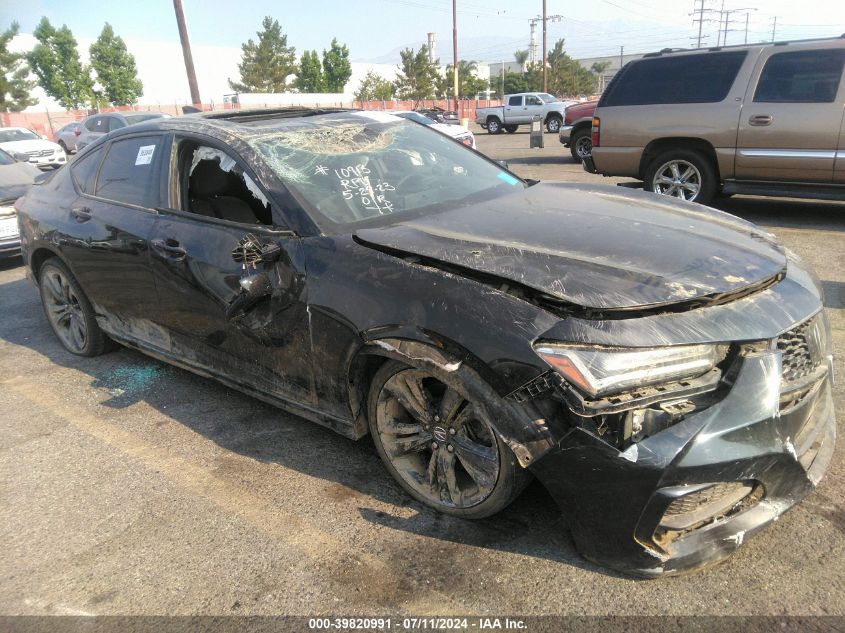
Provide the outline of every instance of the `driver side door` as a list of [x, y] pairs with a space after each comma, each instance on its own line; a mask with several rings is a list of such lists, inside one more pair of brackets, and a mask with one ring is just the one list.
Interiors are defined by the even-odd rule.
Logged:
[[[184, 136], [175, 138], [171, 164], [169, 205], [160, 209], [151, 240], [151, 265], [158, 292], [162, 327], [169, 333], [169, 354], [222, 380], [284, 400], [311, 406], [315, 401], [312, 381], [309, 321], [305, 301], [305, 276], [299, 237], [274, 222], [270, 199], [260, 186], [254, 173], [229, 147], [207, 138]], [[265, 291], [247, 303], [242, 280], [260, 278], [266, 285]]]

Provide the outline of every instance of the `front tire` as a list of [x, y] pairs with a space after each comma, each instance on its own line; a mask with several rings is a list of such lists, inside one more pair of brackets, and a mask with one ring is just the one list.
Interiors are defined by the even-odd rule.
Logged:
[[548, 133], [555, 134], [559, 132], [561, 125], [561, 120], [558, 116], [554, 116], [547, 119], [546, 126]]
[[377, 450], [388, 471], [404, 490], [417, 500], [445, 514], [472, 519], [488, 517], [507, 507], [519, 494], [531, 476], [520, 467], [515, 457], [487, 420], [482, 407], [477, 407], [466, 394], [443, 383], [426, 371], [414, 368], [395, 361], [388, 361], [377, 371], [371, 383], [368, 402], [369, 428]]
[[60, 259], [55, 257], [44, 262], [39, 271], [39, 288], [45, 315], [54, 333], [66, 350], [76, 355], [92, 357], [100, 355], [112, 347], [111, 341], [98, 326], [92, 306], [70, 271]]
[[710, 160], [698, 151], [680, 148], [663, 152], [650, 162], [645, 173], [645, 190], [706, 205], [711, 203], [718, 189], [717, 173]]
[[502, 129], [500, 121], [494, 117], [490, 117], [487, 121], [487, 132], [490, 134], [496, 134], [500, 133]]

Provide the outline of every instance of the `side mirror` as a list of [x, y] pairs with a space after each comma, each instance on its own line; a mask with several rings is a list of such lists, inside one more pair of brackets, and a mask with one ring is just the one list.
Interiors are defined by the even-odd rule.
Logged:
[[18, 152], [13, 154], [14, 159], [18, 162], [29, 162], [30, 158], [31, 157], [27, 154], [20, 152]]
[[273, 289], [269, 276], [266, 272], [259, 272], [240, 279], [241, 290], [237, 297], [231, 302], [226, 311], [226, 315], [227, 319], [231, 319], [241, 316], [251, 307], [265, 297], [271, 294]]

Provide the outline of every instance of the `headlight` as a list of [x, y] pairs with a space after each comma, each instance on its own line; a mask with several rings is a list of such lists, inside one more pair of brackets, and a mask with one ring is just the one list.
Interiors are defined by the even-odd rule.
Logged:
[[727, 345], [695, 345], [659, 348], [647, 348], [602, 347], [541, 343], [535, 346], [536, 353], [570, 383], [594, 398], [638, 387], [652, 385], [699, 376], [710, 370], [724, 358], [727, 352]]

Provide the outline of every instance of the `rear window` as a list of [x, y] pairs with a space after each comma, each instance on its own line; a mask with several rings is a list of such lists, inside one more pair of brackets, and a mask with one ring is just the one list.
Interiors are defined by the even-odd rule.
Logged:
[[74, 180], [81, 191], [86, 194], [93, 195], [98, 167], [103, 154], [102, 148], [98, 148], [75, 159], [71, 164], [71, 170]]
[[151, 208], [161, 205], [159, 178], [164, 138], [157, 135], [131, 138], [112, 142], [97, 181], [96, 195], [111, 200]]
[[754, 102], [785, 103], [832, 103], [836, 98], [845, 62], [845, 49], [828, 49], [824, 50], [811, 50], [779, 53], [771, 56], [764, 66], [754, 97]]
[[615, 106], [661, 104], [710, 103], [722, 101], [727, 96], [748, 51], [733, 51], [724, 53], [710, 53], [699, 55], [678, 55], [638, 60], [627, 65], [610, 85], [601, 99], [600, 107]]

